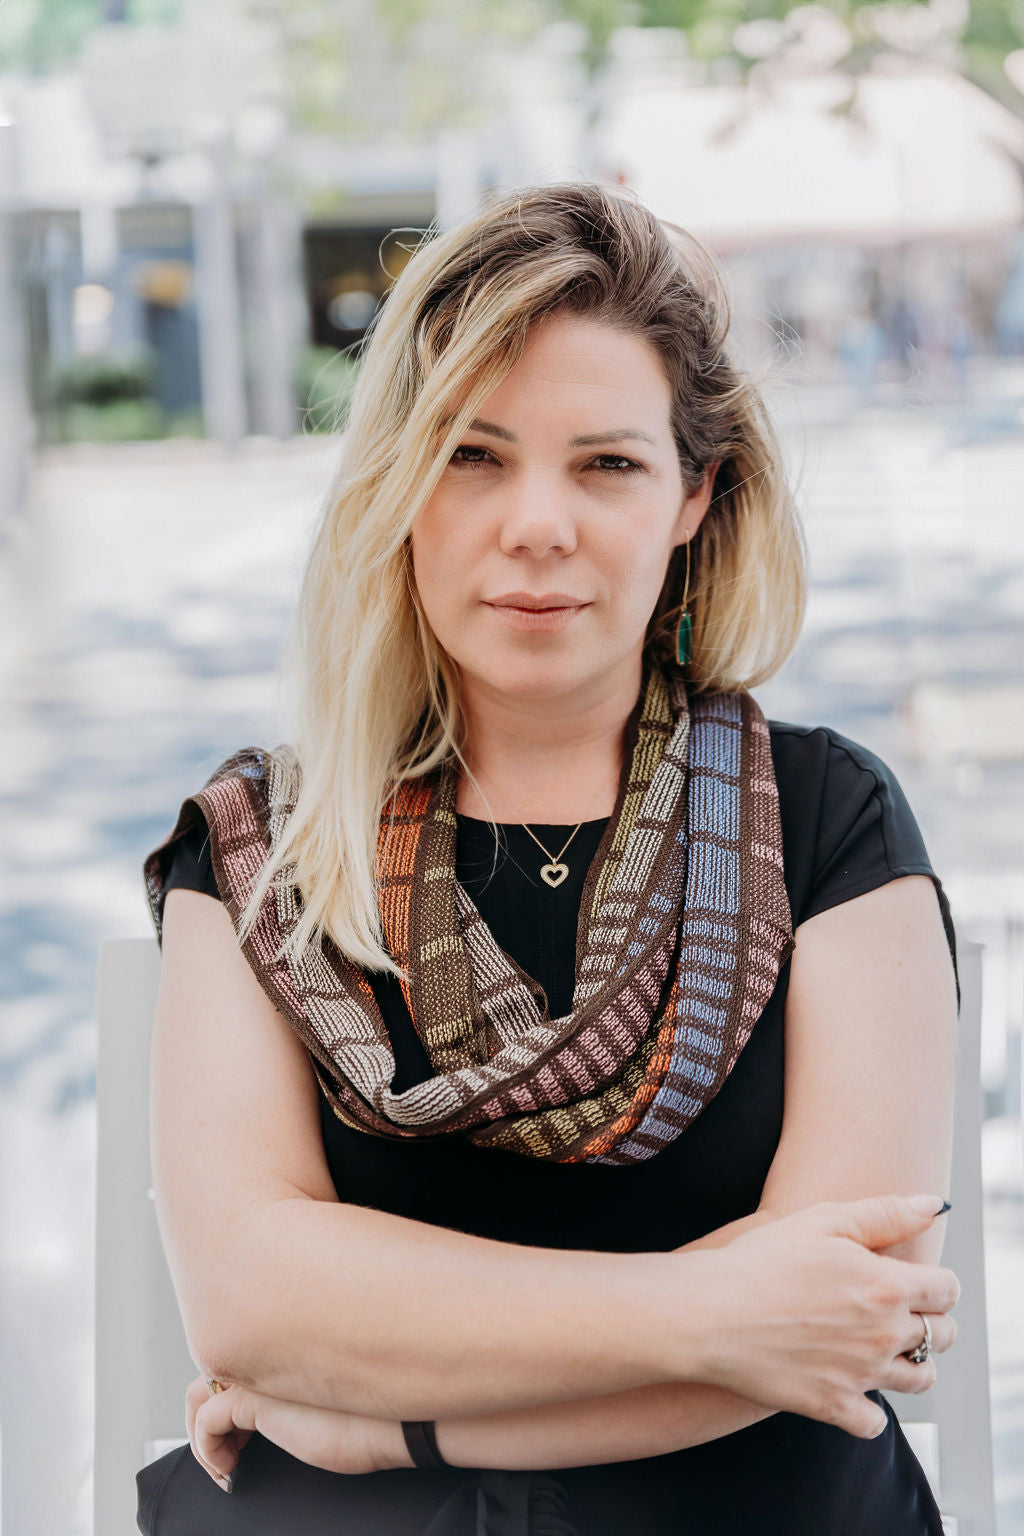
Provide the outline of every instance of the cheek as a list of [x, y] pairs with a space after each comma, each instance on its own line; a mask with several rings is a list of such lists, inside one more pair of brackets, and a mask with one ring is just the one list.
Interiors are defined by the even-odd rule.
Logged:
[[410, 534], [411, 555], [415, 577], [422, 594], [426, 589], [435, 587], [443, 573], [446, 555], [451, 543], [446, 537], [444, 519], [439, 509], [428, 504], [417, 517]]
[[629, 529], [628, 536], [608, 541], [602, 556], [602, 562], [614, 590], [624, 602], [641, 605], [654, 602], [664, 581], [673, 546], [667, 536], [662, 521], [652, 521], [638, 536], [636, 528]]
[[412, 526], [410, 537], [414, 563], [423, 566], [425, 576], [429, 572], [434, 580], [443, 581], [448, 574], [458, 570], [464, 572], [485, 558], [496, 542], [497, 534], [494, 526], [455, 498], [447, 499], [437, 495], [421, 510]]
[[409, 536], [413, 572], [422, 607], [432, 627], [442, 636], [449, 633], [452, 625], [459, 622], [457, 612], [461, 600], [469, 589], [474, 557], [464, 526], [460, 527], [442, 505], [428, 503], [418, 516]]

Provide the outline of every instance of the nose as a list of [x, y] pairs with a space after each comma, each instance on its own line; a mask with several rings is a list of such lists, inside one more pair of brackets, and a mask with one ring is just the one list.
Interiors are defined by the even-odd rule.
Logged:
[[501, 521], [499, 543], [503, 553], [514, 556], [527, 554], [540, 557], [550, 554], [569, 554], [575, 551], [578, 541], [576, 522], [565, 490], [557, 485], [553, 474], [536, 473], [519, 476], [507, 486], [501, 509]]

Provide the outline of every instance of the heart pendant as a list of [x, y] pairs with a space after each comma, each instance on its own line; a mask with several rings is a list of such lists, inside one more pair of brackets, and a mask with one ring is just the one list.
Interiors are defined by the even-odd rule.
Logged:
[[552, 888], [558, 887], [567, 877], [570, 870], [566, 864], [558, 862], [552, 862], [540, 868], [541, 877]]

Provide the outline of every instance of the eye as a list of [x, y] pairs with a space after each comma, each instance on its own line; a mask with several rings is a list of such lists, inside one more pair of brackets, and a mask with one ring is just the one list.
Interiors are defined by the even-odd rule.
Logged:
[[463, 467], [474, 468], [484, 466], [491, 457], [489, 450], [479, 445], [463, 444], [455, 449], [449, 462], [454, 468]]
[[643, 466], [636, 462], [624, 456], [609, 453], [600, 455], [593, 461], [599, 472], [623, 476], [643, 473]]

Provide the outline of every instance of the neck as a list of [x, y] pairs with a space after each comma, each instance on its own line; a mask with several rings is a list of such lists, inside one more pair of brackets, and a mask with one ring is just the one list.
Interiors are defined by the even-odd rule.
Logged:
[[457, 810], [465, 815], [507, 823], [568, 825], [611, 815], [616, 801], [621, 774], [625, 728], [636, 701], [641, 679], [635, 668], [627, 675], [602, 680], [601, 686], [586, 694], [539, 699], [511, 697], [480, 686], [478, 680], [462, 677], [462, 695], [467, 727], [465, 754], [474, 779], [462, 776], [458, 785]]

